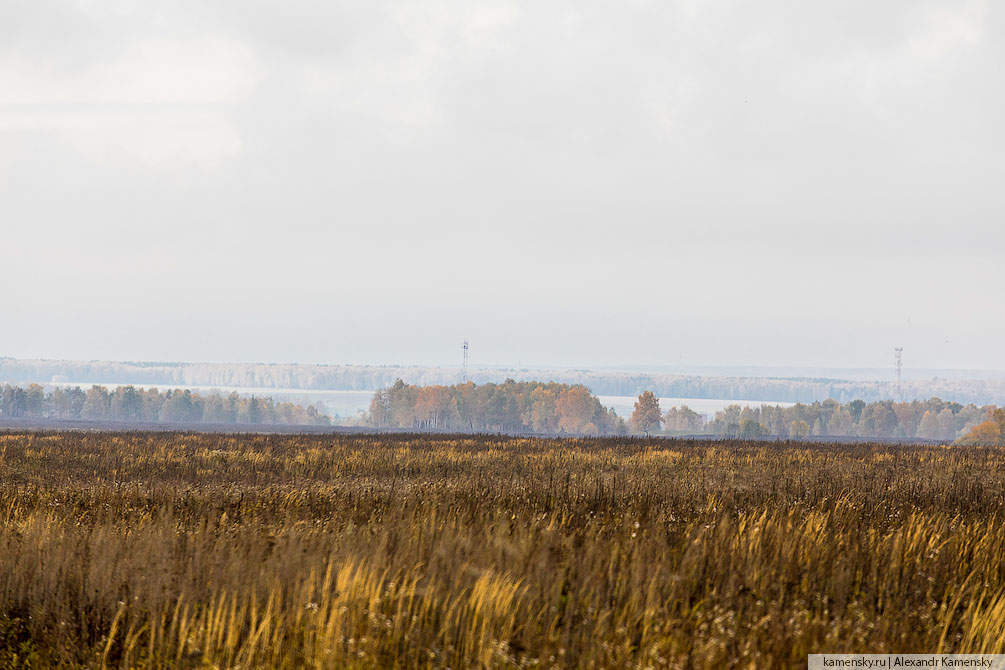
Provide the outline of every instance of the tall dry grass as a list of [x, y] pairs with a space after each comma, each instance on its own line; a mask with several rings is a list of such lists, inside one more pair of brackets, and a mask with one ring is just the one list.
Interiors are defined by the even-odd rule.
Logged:
[[1005, 450], [932, 447], [675, 442], [624, 439], [540, 440], [480, 436], [252, 436], [171, 434], [26, 433], [0, 435], [0, 667], [457, 668], [499, 667], [766, 668], [802, 666], [810, 652], [1005, 652]]

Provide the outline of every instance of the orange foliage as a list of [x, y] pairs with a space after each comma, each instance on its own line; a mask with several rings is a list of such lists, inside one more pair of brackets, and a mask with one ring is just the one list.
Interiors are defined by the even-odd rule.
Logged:
[[980, 446], [996, 446], [1001, 444], [1002, 433], [999, 424], [993, 420], [989, 420], [975, 426], [966, 436], [960, 440], [961, 444]]

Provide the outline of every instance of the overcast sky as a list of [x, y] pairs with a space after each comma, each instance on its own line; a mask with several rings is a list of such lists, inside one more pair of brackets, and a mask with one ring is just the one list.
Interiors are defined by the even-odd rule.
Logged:
[[463, 338], [471, 340], [472, 364], [575, 365], [892, 365], [892, 348], [903, 345], [906, 366], [1004, 368], [1002, 290], [1005, 285], [1005, 7], [992, 1], [817, 2], [515, 1], [177, 2], [8, 0], [0, 4], [0, 356], [103, 359], [457, 364]]

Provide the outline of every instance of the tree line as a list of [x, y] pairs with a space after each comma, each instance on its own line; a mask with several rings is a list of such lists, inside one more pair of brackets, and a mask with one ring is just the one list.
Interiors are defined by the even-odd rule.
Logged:
[[766, 405], [742, 408], [736, 404], [718, 412], [708, 426], [710, 432], [720, 436], [750, 438], [765, 435], [785, 435], [796, 438], [818, 436], [909, 438], [954, 441], [983, 420], [993, 408], [947, 401], [933, 398], [923, 401], [900, 402], [886, 401], [867, 403], [861, 400], [855, 400], [843, 405], [833, 400], [783, 407]]
[[409, 385], [400, 380], [374, 394], [366, 419], [368, 426], [442, 430], [507, 431], [520, 432], [613, 435], [628, 432], [624, 422], [613, 410], [605, 407], [585, 386], [555, 383], [523, 382], [508, 379], [501, 383], [419, 386]]
[[655, 432], [659, 432], [662, 428], [664, 433], [672, 435], [691, 434], [702, 432], [705, 426], [705, 417], [686, 406], [672, 407], [664, 413], [661, 409], [657, 396], [651, 391], [645, 391], [639, 395], [628, 423], [632, 432], [649, 434]]
[[[867, 403], [859, 399], [842, 405], [833, 400], [789, 406], [728, 407], [716, 413], [711, 421], [684, 405], [661, 411], [658, 397], [649, 390], [639, 395], [635, 410], [627, 423], [582, 385], [507, 380], [502, 383], [414, 386], [400, 380], [375, 393], [364, 421], [368, 426], [418, 429], [496, 431], [608, 435], [654, 433], [674, 435], [713, 434], [722, 437], [750, 439], [771, 435], [798, 438], [812, 436], [918, 438], [982, 445], [1005, 445], [1005, 409], [946, 401], [934, 398], [924, 401]], [[175, 389], [166, 391], [123, 386], [112, 389], [95, 385], [85, 391], [79, 387], [47, 389], [36, 383], [24, 388], [7, 384], [0, 388], [0, 418], [80, 419], [102, 421], [243, 424], [328, 425], [331, 419], [319, 407], [263, 398]]]
[[[658, 397], [650, 390], [639, 395], [631, 416], [626, 423], [611, 409], [606, 407], [583, 385], [506, 380], [502, 383], [414, 386], [400, 380], [375, 394], [364, 422], [368, 426], [444, 430], [475, 430], [609, 435], [626, 433], [680, 435], [710, 434], [727, 438], [753, 439], [769, 436], [805, 437], [820, 436], [875, 438], [920, 438], [950, 442], [994, 444], [1005, 440], [1005, 411], [991, 406], [966, 405], [934, 398], [924, 401], [901, 402], [883, 401], [868, 403], [858, 399], [843, 405], [832, 399], [787, 407], [772, 405], [753, 407], [730, 406], [716, 413], [711, 421], [685, 405], [661, 411]], [[976, 426], [981, 426], [975, 437], [967, 437]]]
[[975, 426], [958, 440], [959, 444], [977, 446], [1005, 446], [1005, 408], [989, 409], [988, 409], [985, 420]]
[[716, 413], [712, 421], [706, 423], [704, 417], [684, 406], [661, 412], [658, 398], [650, 391], [644, 391], [638, 398], [628, 425], [636, 433], [662, 432], [673, 435], [707, 433], [730, 438], [753, 439], [766, 436], [786, 436], [796, 438], [815, 436], [902, 438], [918, 438], [970, 444], [994, 445], [1005, 443], [1005, 410], [990, 406], [964, 405], [935, 398], [926, 401], [898, 402], [887, 401], [868, 403], [858, 399], [843, 405], [833, 400], [783, 407], [776, 405], [753, 407], [730, 406]]
[[120, 386], [112, 390], [96, 384], [85, 391], [79, 387], [57, 388], [48, 392], [40, 384], [32, 384], [27, 387], [4, 385], [0, 391], [0, 418], [38, 418], [71, 420], [78, 419], [103, 421], [195, 423], [308, 425], [329, 425], [331, 419], [316, 405], [302, 405], [290, 402], [275, 402], [272, 398], [242, 397], [235, 393], [224, 395], [217, 393], [202, 394], [188, 390], [176, 389], [163, 392], [131, 386]]

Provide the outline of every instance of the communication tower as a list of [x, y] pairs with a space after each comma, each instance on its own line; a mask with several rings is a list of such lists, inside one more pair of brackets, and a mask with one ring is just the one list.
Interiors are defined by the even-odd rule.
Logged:
[[466, 338], [463, 342], [463, 356], [462, 375], [462, 379], [463, 383], [467, 383], [468, 379], [468, 362], [469, 344]]
[[902, 377], [902, 357], [903, 347], [895, 347], [895, 357], [896, 379], [897, 400], [902, 401], [901, 381]]

